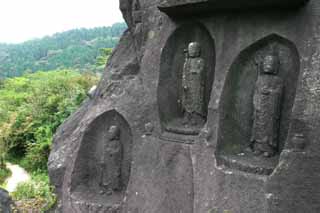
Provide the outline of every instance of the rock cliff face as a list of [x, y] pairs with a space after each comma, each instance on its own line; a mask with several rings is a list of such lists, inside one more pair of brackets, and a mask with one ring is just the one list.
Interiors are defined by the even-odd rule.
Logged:
[[223, 0], [225, 1], [219, 0], [160, 0], [159, 9], [169, 14], [175, 16], [181, 14], [181, 15], [190, 14], [198, 14], [206, 12], [210, 12], [215, 11], [213, 12], [224, 10], [224, 11], [233, 10], [254, 10], [258, 9], [262, 10], [267, 9], [286, 9], [291, 8], [291, 9], [299, 7], [308, 2], [310, 0], [262, 0], [258, 1], [254, 0]]
[[[57, 131], [48, 165], [51, 181], [55, 185], [59, 198], [57, 210], [61, 212], [188, 213], [224, 212], [247, 213], [320, 212], [320, 146], [318, 142], [320, 122], [320, 2], [316, 0], [307, 1], [292, 1], [293, 7], [285, 7], [290, 4], [287, 0], [269, 1], [241, 1], [236, 8], [227, 6], [218, 7], [228, 1], [201, 1], [202, 6], [197, 5], [200, 1], [120, 0], [120, 8], [129, 28], [124, 34], [108, 63], [104, 75], [95, 92]], [[201, 115], [187, 106], [194, 106], [201, 107]], [[276, 62], [267, 61], [265, 56], [272, 56]], [[190, 47], [190, 43], [199, 43], [199, 48]]]

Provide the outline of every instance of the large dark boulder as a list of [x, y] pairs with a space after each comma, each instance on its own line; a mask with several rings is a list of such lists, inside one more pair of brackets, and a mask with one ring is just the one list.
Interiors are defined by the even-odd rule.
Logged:
[[[129, 28], [123, 35], [109, 60], [104, 74], [94, 93], [57, 131], [48, 164], [50, 177], [58, 195], [57, 211], [69, 213], [75, 212], [170, 213], [205, 213], [212, 212], [253, 213], [320, 212], [320, 131], [320, 27], [320, 4], [318, 0], [267, 1], [239, 0], [216, 1], [212, 0], [190, 1], [130, 0], [120, 0], [120, 8]], [[267, 56], [272, 56], [273, 62], [268, 61]]]
[[0, 189], [0, 212], [3, 213], [10, 213], [11, 211], [11, 206], [13, 203], [10, 197], [8, 192], [5, 190], [1, 188]]

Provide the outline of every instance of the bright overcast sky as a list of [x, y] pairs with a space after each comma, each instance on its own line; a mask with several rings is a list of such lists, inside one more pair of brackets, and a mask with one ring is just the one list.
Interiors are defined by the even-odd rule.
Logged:
[[80, 27], [91, 28], [101, 26], [109, 26], [116, 22], [123, 22], [122, 16], [119, 10], [119, 0], [0, 0], [0, 42], [15, 43], [20, 42], [34, 38], [38, 38], [43, 36], [76, 28], [82, 28]]

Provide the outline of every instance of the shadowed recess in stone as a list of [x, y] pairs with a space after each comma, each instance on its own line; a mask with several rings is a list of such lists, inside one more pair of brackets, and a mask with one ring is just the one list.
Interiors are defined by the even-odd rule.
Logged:
[[[279, 155], [283, 149], [288, 133], [290, 123], [291, 113], [294, 101], [300, 69], [300, 60], [298, 52], [294, 44], [290, 41], [278, 35], [273, 34], [256, 42], [241, 52], [232, 65], [228, 74], [222, 96], [220, 107], [220, 123], [217, 154], [218, 164], [224, 164], [227, 166], [253, 173], [266, 174], [270, 174], [277, 164]], [[265, 60], [270, 55], [275, 55], [279, 62], [278, 69], [276, 74], [263, 73]], [[267, 149], [264, 153], [259, 150], [260, 146]], [[281, 88], [278, 93], [276, 88]]]
[[207, 13], [215, 11], [224, 10], [238, 10], [261, 9], [268, 9], [266, 8], [275, 9], [290, 9], [299, 7], [307, 3], [310, 0], [161, 0], [159, 6], [158, 6], [161, 11], [166, 13], [171, 16], [179, 16], [189, 14], [194, 14]]
[[[196, 23], [183, 25], [174, 31], [167, 41], [165, 46], [162, 51], [160, 73], [160, 77], [158, 87], [158, 101], [160, 118], [163, 131], [190, 137], [198, 135], [206, 120], [210, 95], [214, 78], [215, 56], [215, 47], [214, 42], [210, 34], [203, 25]], [[193, 117], [191, 114], [192, 111], [197, 116]], [[186, 112], [190, 112], [190, 115], [186, 115]], [[184, 137], [180, 137], [182, 142]]]
[[131, 164], [132, 137], [131, 130], [126, 120], [119, 113], [113, 110], [104, 113], [95, 119], [85, 131], [77, 157], [71, 180], [71, 192], [73, 200], [83, 203], [84, 202], [90, 204], [88, 205], [99, 204], [111, 207], [120, 204], [122, 200], [129, 180]]

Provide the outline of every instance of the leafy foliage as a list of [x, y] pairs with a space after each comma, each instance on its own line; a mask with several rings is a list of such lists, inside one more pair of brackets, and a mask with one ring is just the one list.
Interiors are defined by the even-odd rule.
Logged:
[[[47, 170], [47, 162], [54, 134], [56, 130], [67, 117], [76, 110], [87, 97], [87, 91], [98, 82], [99, 71], [102, 71], [112, 51], [126, 27], [125, 23], [119, 23], [109, 27], [103, 27], [91, 29], [79, 29], [56, 34], [52, 36], [25, 42], [21, 44], [0, 44], [0, 184], [10, 175], [10, 171], [5, 167], [4, 160], [19, 164], [30, 172], [32, 177], [31, 181], [20, 184], [12, 195], [16, 202], [18, 209], [23, 212], [28, 211], [42, 212], [48, 210], [55, 204], [56, 198], [50, 185]], [[89, 73], [85, 71], [89, 70], [93, 71]]]
[[31, 180], [30, 181], [18, 184], [17, 188], [12, 194], [14, 200], [19, 201], [16, 210], [20, 212], [43, 212], [51, 209], [56, 202], [56, 198], [53, 187], [49, 183], [49, 179], [47, 174], [45, 173], [34, 172], [31, 176]]
[[47, 161], [52, 141], [53, 135], [57, 128], [72, 112], [76, 110], [86, 97], [86, 93], [91, 87], [97, 83], [98, 79], [96, 75], [88, 73], [81, 74], [78, 72], [70, 70], [59, 70], [61, 71], [39, 72], [5, 80], [0, 91], [0, 146], [4, 148], [0, 154], [3, 156], [8, 154], [12, 158], [22, 158], [21, 164], [29, 171], [46, 170]]
[[100, 51], [100, 56], [98, 56], [96, 60], [96, 64], [98, 67], [102, 67], [100, 66], [104, 67], [105, 66], [107, 61], [108, 61], [108, 59], [112, 52], [112, 48], [101, 48]]
[[4, 183], [9, 176], [11, 176], [11, 171], [3, 164], [1, 164], [0, 167], [0, 186]]
[[55, 34], [55, 35], [29, 41], [19, 44], [0, 44], [0, 79], [3, 78], [20, 76], [26, 73], [32, 73], [39, 70], [46, 71], [58, 69], [76, 69], [82, 71], [89, 70], [99, 72], [104, 68], [100, 66], [96, 66], [96, 60], [100, 53], [100, 48], [113, 48], [117, 44], [119, 39], [123, 32], [127, 27], [125, 23], [118, 23], [108, 27], [102, 27], [90, 29], [77, 29]]

